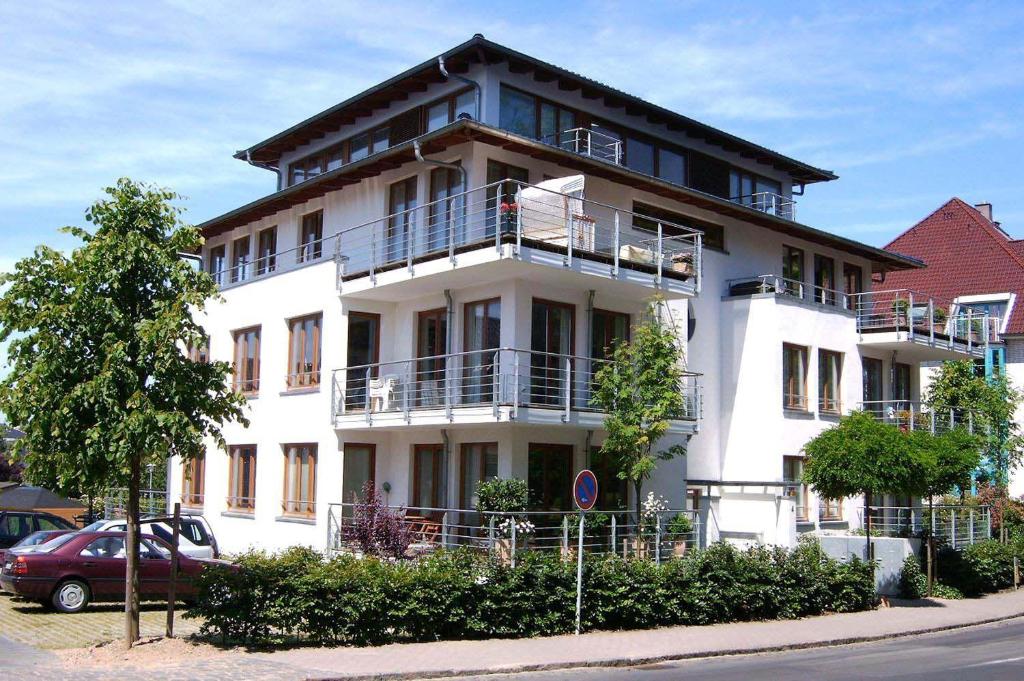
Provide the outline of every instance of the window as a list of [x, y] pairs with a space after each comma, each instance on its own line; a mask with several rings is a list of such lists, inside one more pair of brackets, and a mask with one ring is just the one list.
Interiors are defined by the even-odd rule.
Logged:
[[322, 256], [323, 223], [323, 211], [321, 210], [303, 216], [301, 226], [298, 259], [299, 263], [317, 260]]
[[389, 188], [389, 200], [388, 211], [389, 215], [387, 231], [387, 261], [404, 260], [409, 254], [409, 249], [413, 244], [416, 215], [414, 209], [418, 206], [417, 195], [417, 177], [413, 176], [391, 184]]
[[451, 122], [450, 107], [450, 102], [447, 100], [443, 100], [426, 108], [426, 128], [427, 132], [433, 131], [445, 126]]
[[225, 283], [225, 270], [227, 269], [226, 252], [226, 245], [219, 245], [210, 249], [208, 256], [208, 266], [207, 270], [213, 279], [215, 284], [222, 285]]
[[380, 316], [373, 313], [350, 311], [348, 315], [348, 334], [346, 366], [354, 369], [345, 372], [346, 381], [345, 400], [346, 408], [363, 408], [367, 405], [369, 397], [367, 379], [376, 377], [378, 368], [380, 333]]
[[840, 500], [836, 500], [819, 498], [819, 520], [824, 521], [842, 521], [842, 505]]
[[654, 146], [647, 142], [632, 138], [627, 138], [626, 143], [626, 156], [625, 161], [626, 166], [633, 170], [649, 175], [654, 175], [655, 155]]
[[576, 116], [575, 112], [544, 101], [540, 102], [539, 139], [544, 142], [559, 146], [565, 145], [571, 139], [575, 136], [568, 132], [576, 128]]
[[444, 98], [424, 107], [425, 128], [427, 132], [439, 129], [459, 119], [460, 116], [471, 118], [475, 117], [475, 94], [473, 90], [466, 90], [458, 94]]
[[274, 226], [258, 232], [258, 245], [256, 265], [256, 275], [262, 275], [275, 271], [276, 267], [276, 240], [277, 228]]
[[[497, 212], [499, 187], [496, 183], [506, 180], [512, 180], [512, 182], [505, 182], [500, 186], [501, 192], [500, 202], [510, 203], [515, 201], [518, 188], [516, 182], [529, 183], [529, 174], [527, 169], [514, 166], [501, 162], [488, 159], [487, 165], [487, 213], [484, 237], [494, 239], [496, 220], [495, 213]], [[502, 224], [503, 231], [512, 231], [513, 224]]]
[[574, 354], [575, 307], [570, 304], [542, 300], [534, 298], [532, 303], [531, 330], [531, 381], [529, 400], [533, 404], [564, 405], [569, 394], [565, 364], [568, 357]]
[[498, 446], [496, 442], [487, 443], [462, 443], [461, 448], [460, 485], [460, 508], [465, 509], [475, 508], [477, 503], [476, 490], [478, 483], [498, 476]]
[[191, 361], [198, 363], [209, 363], [209, 336], [203, 336], [202, 339], [198, 345], [193, 344], [188, 347], [188, 355]]
[[783, 246], [783, 253], [782, 276], [784, 280], [785, 292], [786, 294], [802, 297], [803, 284], [804, 278], [804, 251], [795, 247]]
[[250, 275], [250, 238], [248, 235], [235, 240], [232, 245], [232, 256], [231, 281], [233, 283], [247, 280]]
[[284, 474], [283, 511], [284, 515], [291, 515], [314, 516], [315, 510], [317, 444], [293, 444], [285, 446], [285, 469]]
[[847, 296], [845, 308], [851, 310], [856, 309], [856, 298], [848, 298], [863, 292], [863, 272], [861, 267], [844, 262], [843, 268], [844, 280], [844, 292]]
[[818, 376], [819, 410], [823, 412], [838, 414], [841, 408], [841, 391], [842, 353], [826, 350], [818, 350]]
[[628, 496], [628, 481], [618, 478], [618, 468], [613, 456], [601, 452], [601, 447], [592, 447], [589, 467], [594, 473], [598, 483], [598, 497], [595, 503], [595, 509], [602, 511], [622, 510], [627, 508]]
[[351, 504], [363, 498], [364, 487], [368, 484], [373, 485], [375, 480], [376, 449], [374, 444], [354, 443], [344, 443], [343, 452], [342, 503]]
[[126, 559], [126, 555], [123, 537], [111, 536], [97, 538], [90, 543], [78, 554], [82, 557], [104, 559]]
[[537, 108], [536, 99], [528, 94], [503, 85], [500, 90], [499, 127], [510, 132], [527, 137], [533, 138], [537, 137]]
[[241, 445], [229, 447], [229, 481], [227, 503], [228, 509], [248, 512], [253, 512], [255, 505], [256, 477], [256, 445]]
[[464, 328], [464, 351], [463, 390], [464, 398], [470, 402], [480, 402], [491, 401], [494, 396], [495, 355], [494, 350], [500, 346], [501, 314], [501, 298], [465, 303], [463, 320]]
[[883, 414], [883, 364], [882, 360], [866, 357], [862, 357], [863, 375], [863, 409], [879, 415]]
[[682, 186], [686, 186], [686, 167], [685, 156], [681, 153], [663, 148], [658, 148], [658, 157], [657, 176], [661, 179]]
[[784, 466], [783, 479], [787, 486], [787, 492], [794, 497], [796, 512], [796, 521], [805, 523], [808, 519], [808, 486], [802, 482], [803, 466], [803, 458], [793, 456], [783, 456], [783, 462]]
[[783, 404], [785, 409], [806, 411], [808, 409], [806, 380], [808, 357], [808, 351], [806, 347], [788, 344], [783, 344]]
[[815, 268], [815, 287], [814, 300], [819, 303], [829, 305], [835, 305], [836, 301], [835, 294], [836, 285], [835, 276], [835, 261], [831, 258], [815, 254], [814, 258]]
[[702, 244], [713, 249], [724, 250], [724, 228], [720, 225], [715, 224], [640, 202], [633, 202], [633, 209], [634, 214], [632, 221], [635, 228], [655, 233], [661, 221], [663, 235], [668, 236], [685, 233], [675, 227], [677, 225], [699, 230], [703, 232]]
[[286, 384], [288, 388], [295, 388], [317, 386], [320, 382], [320, 356], [322, 313], [290, 320], [289, 325], [290, 332], [289, 341], [289, 365]]
[[[899, 402], [908, 403], [911, 398], [911, 365], [900, 363], [894, 363], [893, 368], [893, 398]], [[909, 404], [896, 405], [897, 409], [902, 410], [909, 409]]]
[[[596, 359], [603, 359], [610, 358], [616, 344], [629, 339], [630, 329], [630, 314], [597, 309], [593, 309], [590, 357]], [[597, 372], [598, 366], [595, 366], [593, 371]]]
[[781, 183], [747, 171], [734, 168], [730, 172], [730, 199], [749, 206], [755, 204], [764, 205], [764, 201], [755, 201], [754, 195], [766, 193], [778, 195], [782, 194]]
[[426, 250], [430, 252], [448, 248], [450, 242], [458, 238], [457, 232], [462, 225], [458, 219], [465, 205], [466, 197], [452, 198], [459, 196], [464, 189], [460, 172], [452, 168], [435, 168], [430, 175], [430, 200], [426, 242]]
[[260, 326], [248, 329], [234, 332], [235, 353], [234, 358], [234, 389], [244, 394], [251, 394], [259, 391], [260, 358], [260, 339], [261, 331]]
[[444, 479], [442, 473], [442, 460], [445, 447], [441, 444], [420, 444], [414, 445], [413, 480], [413, 508], [418, 509], [435, 509], [442, 507], [444, 490]]
[[362, 159], [368, 156], [370, 152], [371, 138], [369, 133], [364, 133], [351, 138], [350, 143], [349, 162], [354, 162]]
[[201, 454], [185, 463], [183, 467], [183, 472], [181, 502], [183, 506], [193, 508], [202, 508], [204, 500], [205, 455]]
[[528, 487], [530, 494], [530, 510], [547, 511], [566, 511], [570, 509], [571, 500], [572, 474], [571, 470], [573, 450], [571, 445], [530, 443], [528, 447]]

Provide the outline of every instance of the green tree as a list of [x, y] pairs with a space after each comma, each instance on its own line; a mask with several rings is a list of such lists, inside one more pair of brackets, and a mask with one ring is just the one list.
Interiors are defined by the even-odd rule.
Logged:
[[604, 424], [607, 436], [601, 447], [601, 454], [609, 456], [616, 464], [618, 477], [633, 484], [638, 528], [641, 520], [642, 486], [654, 471], [658, 460], [666, 460], [685, 453], [684, 446], [676, 445], [656, 452], [657, 445], [669, 428], [670, 421], [683, 415], [686, 405], [682, 389], [683, 371], [683, 354], [677, 343], [677, 329], [661, 320], [659, 312], [661, 301], [656, 299], [648, 307], [648, 312], [643, 321], [632, 329], [632, 339], [614, 344], [611, 360], [595, 372], [592, 403], [606, 413]]
[[129, 647], [138, 637], [138, 531], [140, 475], [147, 462], [163, 466], [171, 455], [188, 461], [202, 453], [207, 436], [223, 446], [220, 425], [227, 419], [247, 423], [243, 415], [244, 398], [227, 388], [228, 364], [191, 362], [184, 348], [203, 341], [203, 331], [193, 318], [218, 291], [211, 279], [180, 256], [195, 251], [203, 242], [198, 232], [180, 221], [180, 210], [172, 205], [177, 195], [123, 178], [84, 214], [95, 229], [63, 228], [82, 242], [69, 256], [42, 245], [0, 280], [7, 288], [0, 298], [0, 341], [9, 340], [10, 373], [0, 384], [0, 409], [26, 433], [26, 469], [31, 478], [54, 479], [61, 489], [76, 486], [91, 493], [116, 485], [128, 487], [126, 637]]
[[910, 438], [895, 426], [881, 422], [871, 412], [857, 411], [841, 418], [838, 424], [822, 432], [803, 447], [806, 457], [803, 478], [820, 495], [830, 499], [840, 499], [853, 496], [864, 496], [864, 513], [868, 547], [871, 542], [871, 525], [870, 508], [873, 495], [885, 493], [918, 496], [925, 492], [931, 463], [930, 449], [924, 450], [914, 446]]

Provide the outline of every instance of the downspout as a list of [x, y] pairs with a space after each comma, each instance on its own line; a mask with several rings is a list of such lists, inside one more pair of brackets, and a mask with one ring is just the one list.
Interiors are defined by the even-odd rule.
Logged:
[[452, 355], [452, 332], [454, 320], [454, 312], [452, 296], [449, 289], [444, 289], [444, 294], [446, 302], [446, 328], [445, 351], [446, 356]]
[[[593, 335], [593, 326], [594, 306], [595, 290], [592, 289], [588, 291], [588, 301], [586, 311], [587, 317], [586, 340], [586, 345], [584, 352], [591, 381], [593, 380], [594, 370], [594, 358], [592, 357]], [[586, 392], [588, 396], [588, 403], [590, 396], [590, 384], [586, 385]], [[588, 441], [587, 460], [589, 463], [589, 442], [590, 434], [588, 431]]]
[[246, 162], [255, 167], [274, 171], [278, 176], [278, 183], [279, 189], [284, 189], [281, 185], [281, 176], [279, 167], [264, 163], [257, 162], [252, 160], [250, 150], [247, 149], [245, 153], [246, 155]]
[[447, 429], [441, 429], [442, 438], [443, 440], [442, 469], [444, 472], [444, 483], [442, 487], [443, 496], [441, 501], [443, 508], [448, 508], [448, 491], [450, 475], [449, 467], [450, 453], [450, 440]]
[[468, 189], [467, 184], [467, 173], [465, 169], [461, 164], [445, 162], [431, 159], [427, 159], [423, 157], [420, 143], [418, 139], [413, 139], [413, 145], [415, 157], [419, 162], [440, 167], [456, 170], [460, 174], [462, 189], [463, 193]]
[[591, 458], [591, 454], [593, 430], [586, 430], [585, 449], [585, 467], [589, 469], [592, 464]]
[[446, 68], [443, 56], [438, 56], [438, 63], [439, 69], [444, 78], [454, 78], [471, 86], [475, 89], [475, 107], [476, 111], [475, 120], [481, 121], [482, 92], [481, 87], [479, 83], [470, 79], [457, 74], [449, 74]]

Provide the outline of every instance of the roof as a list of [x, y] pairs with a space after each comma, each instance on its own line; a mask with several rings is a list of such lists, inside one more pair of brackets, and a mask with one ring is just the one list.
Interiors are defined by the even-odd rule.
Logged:
[[70, 508], [84, 508], [84, 504], [63, 497], [41, 487], [23, 485], [16, 487], [0, 490], [0, 509], [7, 510], [24, 510]]
[[806, 184], [837, 179], [832, 171], [820, 169], [639, 98], [599, 82], [485, 39], [482, 35], [476, 34], [469, 40], [400, 74], [354, 96], [248, 148], [237, 152], [234, 157], [266, 165], [276, 163], [282, 154], [323, 136], [389, 105], [393, 102], [406, 100], [411, 92], [424, 92], [430, 83], [445, 82], [438, 66], [438, 59], [443, 57], [448, 73], [467, 73], [471, 64], [507, 62], [512, 72], [531, 73], [536, 81], [547, 82], [557, 81], [560, 89], [568, 91], [580, 90], [585, 98], [602, 100], [606, 106], [625, 109], [626, 113], [645, 116], [651, 124], [665, 124], [670, 131], [682, 132], [711, 144], [788, 172], [795, 180]]
[[[417, 138], [425, 155], [443, 151], [450, 146], [471, 141], [482, 142], [558, 164], [564, 167], [607, 179], [789, 235], [849, 252], [871, 260], [877, 271], [921, 267], [922, 263], [915, 259], [750, 208], [716, 196], [668, 182], [601, 159], [578, 154], [472, 120], [459, 120], [445, 127]], [[198, 225], [205, 236], [210, 237], [247, 224], [287, 208], [361, 181], [384, 170], [396, 168], [415, 159], [412, 139], [381, 152], [325, 173], [304, 182], [286, 188]]]
[[[906, 288], [949, 300], [962, 296], [998, 293], [1024, 293], [1024, 242], [1012, 239], [972, 206], [958, 198], [953, 198], [885, 246], [886, 249], [913, 256], [925, 262], [927, 268], [911, 271], [892, 272], [880, 286], [886, 289]], [[1024, 300], [1013, 306], [1006, 327], [1006, 334], [1024, 334]]]

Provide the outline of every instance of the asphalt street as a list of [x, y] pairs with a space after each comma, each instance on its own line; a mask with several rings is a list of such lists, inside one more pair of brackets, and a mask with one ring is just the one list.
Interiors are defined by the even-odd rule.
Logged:
[[697, 659], [633, 667], [609, 668], [589, 668], [510, 675], [472, 677], [481, 681], [498, 681], [509, 679], [528, 681], [711, 681], [745, 681], [788, 679], [835, 681], [871, 680], [932, 681], [951, 679], [974, 681], [1024, 681], [1024, 617], [1005, 622], [935, 634], [853, 645], [752, 655]]

